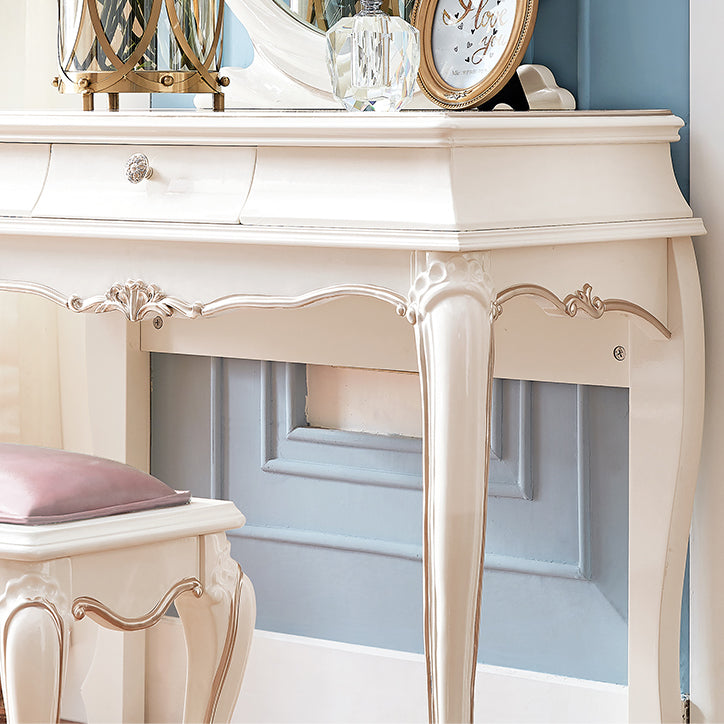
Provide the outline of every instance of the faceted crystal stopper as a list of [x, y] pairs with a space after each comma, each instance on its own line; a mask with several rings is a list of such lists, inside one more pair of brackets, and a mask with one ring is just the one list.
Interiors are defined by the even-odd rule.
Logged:
[[355, 16], [343, 18], [327, 31], [327, 61], [334, 94], [348, 110], [369, 111], [398, 111], [411, 99], [419, 66], [419, 32], [402, 18], [388, 15], [380, 10], [380, 0], [362, 0], [362, 11]]

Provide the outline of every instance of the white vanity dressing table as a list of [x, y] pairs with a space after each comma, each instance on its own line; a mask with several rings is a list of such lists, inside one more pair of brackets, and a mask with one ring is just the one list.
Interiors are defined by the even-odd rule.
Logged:
[[[143, 467], [148, 461], [148, 350], [405, 370], [420, 368], [423, 395], [425, 472], [424, 587], [430, 718], [439, 722], [471, 721], [484, 546], [491, 376], [629, 387], [629, 720], [674, 722], [680, 719], [678, 634], [682, 585], [704, 410], [703, 326], [698, 276], [690, 236], [705, 233], [676, 186], [669, 151], [682, 123], [668, 112], [602, 113], [477, 113], [407, 112], [395, 115], [260, 111], [219, 114], [0, 115], [0, 290], [37, 294], [87, 318], [88, 358], [103, 369], [91, 375], [101, 401], [90, 405], [98, 428], [122, 441], [115, 454]], [[124, 163], [134, 153], [146, 154], [154, 174], [135, 186], [125, 178]]]

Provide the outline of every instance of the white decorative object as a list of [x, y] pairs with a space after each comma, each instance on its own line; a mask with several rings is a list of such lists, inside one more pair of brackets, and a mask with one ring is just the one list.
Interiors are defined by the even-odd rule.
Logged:
[[517, 72], [526, 95], [531, 110], [574, 110], [576, 106], [576, 101], [572, 93], [566, 89], [559, 87], [552, 72], [545, 66], [538, 64], [527, 64], [519, 66]]
[[[73, 626], [87, 617], [106, 629], [128, 632], [142, 631], [156, 624], [174, 601], [183, 623], [188, 655], [188, 667], [183, 722], [229, 722], [239, 693], [255, 619], [254, 587], [229, 555], [225, 530], [242, 526], [245, 520], [232, 503], [195, 499], [188, 505], [68, 523], [31, 526], [0, 524], [0, 579], [7, 581], [0, 595], [0, 669], [9, 722], [56, 722], [60, 719], [62, 694], [69, 657], [73, 657]], [[79, 667], [87, 672], [90, 661]]]
[[[477, 632], [485, 521], [489, 383], [492, 376], [630, 387], [629, 580], [629, 716], [632, 721], [674, 721], [679, 717], [678, 628], [682, 584], [701, 435], [703, 403], [703, 325], [697, 272], [690, 236], [704, 233], [675, 184], [669, 148], [683, 122], [666, 112], [576, 113], [425, 113], [380, 114], [248, 112], [226, 116], [0, 116], [0, 137], [14, 159], [29, 153], [22, 200], [0, 188], [0, 288], [45, 296], [85, 320], [84, 363], [90, 374], [92, 413], [84, 422], [117, 457], [142, 459], [147, 453], [148, 350], [421, 371], [424, 420], [426, 513], [424, 529], [425, 619], [431, 720], [442, 722], [470, 721]], [[135, 188], [119, 175], [119, 160], [136, 151], [147, 154], [155, 174]], [[188, 210], [179, 221], [178, 208], [195, 208], [216, 191], [228, 202], [208, 205], [203, 218]], [[186, 592], [190, 617], [211, 623], [203, 601]], [[244, 162], [225, 165], [225, 180], [212, 180], [209, 164], [236, 156]], [[135, 205], [105, 189], [144, 189]], [[481, 185], [481, 169], [494, 169], [496, 183]], [[65, 190], [83, 185], [99, 204]], [[141, 321], [140, 330], [119, 313], [98, 314], [112, 308]]]

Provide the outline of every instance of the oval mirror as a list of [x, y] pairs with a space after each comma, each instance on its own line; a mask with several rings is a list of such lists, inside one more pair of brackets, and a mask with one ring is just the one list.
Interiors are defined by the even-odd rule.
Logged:
[[[275, 0], [279, 5], [309, 26], [321, 32], [325, 32], [342, 18], [355, 15], [360, 9], [360, 0]], [[389, 14], [401, 16], [409, 21], [415, 0], [383, 0], [381, 9]]]

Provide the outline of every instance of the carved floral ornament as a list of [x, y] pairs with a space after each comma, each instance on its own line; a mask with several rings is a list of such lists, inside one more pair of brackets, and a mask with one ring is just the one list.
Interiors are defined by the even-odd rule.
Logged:
[[555, 293], [539, 285], [513, 285], [494, 295], [491, 278], [478, 256], [458, 254], [446, 259], [432, 259], [427, 268], [418, 274], [410, 291], [409, 298], [386, 288], [363, 284], [325, 287], [297, 296], [282, 296], [239, 294], [226, 296], [207, 303], [196, 302], [190, 303], [167, 294], [156, 285], [137, 280], [114, 284], [105, 294], [86, 298], [75, 295], [68, 297], [49, 287], [33, 283], [0, 282], [0, 291], [26, 292], [46, 298], [77, 313], [92, 313], [121, 312], [133, 323], [152, 316], [196, 318], [211, 316], [237, 308], [298, 309], [349, 296], [374, 298], [394, 306], [398, 315], [415, 325], [440, 299], [461, 294], [473, 296], [490, 309], [492, 322], [502, 315], [504, 304], [517, 296], [532, 297], [544, 310], [575, 317], [580, 310], [596, 320], [608, 312], [620, 312], [639, 317], [653, 326], [668, 340], [672, 334], [663, 323], [639, 305], [620, 299], [603, 299], [594, 295], [592, 286], [588, 284], [561, 299]]
[[536, 285], [515, 285], [504, 290], [498, 294], [492, 306], [491, 319], [495, 320], [503, 313], [503, 305], [508, 301], [516, 297], [524, 296], [533, 297], [545, 311], [551, 311], [561, 313], [573, 318], [581, 311], [585, 312], [591, 318], [598, 319], [608, 312], [620, 312], [641, 318], [653, 326], [667, 339], [671, 339], [671, 333], [665, 325], [653, 315], [642, 307], [626, 300], [614, 299], [603, 299], [594, 295], [591, 284], [584, 284], [582, 288], [562, 299], [546, 288]]
[[166, 294], [157, 286], [136, 280], [120, 284], [115, 284], [104, 295], [89, 298], [84, 300], [77, 296], [70, 297], [67, 306], [74, 311], [80, 313], [85, 312], [102, 313], [110, 311], [121, 311], [131, 322], [140, 321], [147, 316], [158, 315], [169, 317], [177, 313], [190, 318], [198, 317], [201, 313], [201, 303], [189, 304]]
[[464, 294], [477, 298], [483, 306], [492, 308], [494, 301], [493, 283], [481, 259], [477, 256], [461, 254], [448, 258], [432, 258], [425, 269], [418, 274], [410, 291], [409, 304], [405, 315], [410, 323], [414, 324], [426, 314], [437, 302], [455, 295]]

